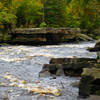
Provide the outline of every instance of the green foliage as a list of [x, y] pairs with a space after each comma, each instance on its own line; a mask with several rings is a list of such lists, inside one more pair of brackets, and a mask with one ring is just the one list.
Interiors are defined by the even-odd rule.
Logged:
[[40, 28], [43, 28], [47, 26], [48, 25], [44, 22], [43, 21], [40, 25]]
[[5, 1], [1, 0], [0, 3], [0, 41], [7, 41], [11, 38], [10, 37], [7, 33], [9, 33], [7, 32], [12, 30], [12, 26], [16, 24], [16, 15], [12, 13], [11, 14], [10, 4], [11, 4], [10, 0], [6, 1], [8, 0], [3, 0]]
[[74, 0], [71, 0], [70, 4], [68, 5], [66, 9], [67, 11], [67, 16], [66, 14], [67, 18], [67, 26], [70, 27], [77, 27], [89, 29], [94, 29], [100, 26], [100, 6], [96, 6], [99, 5], [100, 5], [100, 1], [99, 3], [98, 0], [76, 0], [78, 1]]
[[0, 0], [0, 23], [5, 24], [12, 24], [17, 27], [53, 27], [64, 27], [89, 29], [89, 30], [94, 29], [100, 27], [100, 0]]
[[4, 4], [0, 2], [0, 23], [5, 26], [7, 26], [9, 24], [15, 24], [16, 20], [16, 16], [13, 14], [9, 12], [9, 8], [5, 6], [4, 5]]
[[44, 5], [44, 10], [45, 20], [49, 28], [50, 27], [65, 27], [66, 25], [66, 4], [67, 4], [66, 0], [45, 0]]
[[2, 11], [1, 13], [0, 11], [0, 22], [3, 24], [14, 24], [14, 21], [16, 17], [15, 15], [7, 13], [7, 12]]
[[36, 0], [29, 0], [31, 1], [27, 0], [23, 0], [20, 5], [17, 9], [17, 14], [16, 12], [17, 20], [17, 25], [19, 26], [23, 25], [25, 27], [29, 27], [30, 25], [34, 27], [34, 26], [37, 27], [38, 27], [42, 20], [42, 14], [43, 16], [42, 8], [42, 4]]

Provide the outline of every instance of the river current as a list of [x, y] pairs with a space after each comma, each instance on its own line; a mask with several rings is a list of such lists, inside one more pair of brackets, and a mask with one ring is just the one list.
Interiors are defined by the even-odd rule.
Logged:
[[66, 77], [64, 76], [56, 77], [56, 79], [54, 79], [51, 77], [39, 77], [39, 72], [42, 70], [43, 64], [48, 64], [51, 58], [71, 58], [75, 56], [75, 57], [84, 58], [96, 58], [97, 56], [97, 54], [93, 52], [92, 53], [88, 51], [87, 50], [88, 47], [92, 47], [96, 44], [93, 42], [82, 42], [84, 43], [74, 44], [64, 44], [56, 45], [38, 46], [29, 46], [19, 45], [11, 46], [13, 45], [5, 46], [1, 46], [0, 49], [0, 83], [4, 83], [9, 84], [9, 81], [3, 78], [3, 77], [7, 72], [14, 76], [23, 80], [25, 80], [29, 83], [32, 84], [38, 81], [39, 81], [39, 84], [35, 84], [43, 87], [52, 87], [61, 89], [61, 96], [48, 95], [32, 94], [27, 91], [27, 89], [22, 89], [17, 87], [13, 87], [8, 85], [4, 86], [1, 85], [0, 88], [0, 96], [5, 96], [6, 94], [9, 98], [9, 100], [78, 100], [78, 89], [77, 87], [73, 87], [72, 84], [76, 82], [79, 82], [80, 78], [76, 77]]

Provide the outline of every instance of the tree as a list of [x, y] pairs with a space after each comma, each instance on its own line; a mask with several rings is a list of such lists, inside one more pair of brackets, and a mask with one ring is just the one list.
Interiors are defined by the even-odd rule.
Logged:
[[48, 27], [64, 27], [66, 24], [66, 4], [67, 4], [66, 0], [44, 0], [44, 12], [45, 22], [47, 23]]
[[10, 24], [15, 24], [16, 16], [11, 13], [9, 13], [9, 9], [8, 8], [4, 6], [4, 4], [0, 2], [0, 23], [2, 23], [5, 27]]
[[39, 27], [40, 24], [42, 20], [42, 14], [43, 16], [42, 7], [41, 1], [40, 3], [39, 0], [38, 1], [36, 0], [29, 0], [31, 1], [27, 0], [23, 0], [20, 5], [17, 9], [17, 14], [16, 12], [17, 20], [17, 25], [18, 27], [22, 25], [25, 27], [31, 27], [29, 26], [34, 27]]
[[71, 1], [67, 7], [66, 9], [67, 13], [67, 26], [70, 27], [77, 27], [84, 28], [88, 29], [95, 28], [99, 25], [100, 25], [100, 14], [99, 14], [100, 12], [98, 12], [100, 8], [100, 6], [97, 7], [97, 4], [100, 4], [98, 1], [99, 0], [76, 0], [78, 1], [74, 0], [71, 0]]
[[10, 13], [9, 12], [9, 8], [7, 8], [8, 6], [6, 8], [5, 4], [0, 2], [0, 38], [2, 35], [2, 41], [7, 40], [8, 39], [7, 35], [8, 31], [11, 31], [12, 30], [12, 26], [15, 24], [16, 20], [16, 16], [14, 14]]

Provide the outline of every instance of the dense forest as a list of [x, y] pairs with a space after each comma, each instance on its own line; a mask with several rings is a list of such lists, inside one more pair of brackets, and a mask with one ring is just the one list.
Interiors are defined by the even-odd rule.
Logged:
[[100, 27], [100, 0], [0, 0], [0, 29], [6, 28], [9, 27], [11, 28], [11, 26], [16, 27], [21, 27], [19, 28], [28, 27], [28, 28], [35, 27], [66, 27], [75, 28], [90, 29], [94, 29]]

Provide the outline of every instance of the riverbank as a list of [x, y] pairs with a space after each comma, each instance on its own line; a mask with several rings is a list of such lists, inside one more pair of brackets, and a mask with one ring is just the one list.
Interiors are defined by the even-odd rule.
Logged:
[[87, 31], [84, 31], [78, 28], [25, 28], [19, 29], [21, 28], [17, 29], [16, 29], [8, 33], [2, 34], [1, 33], [0, 42], [1, 42], [12, 44], [21, 44], [26, 45], [24, 44], [31, 45], [38, 45], [53, 44], [65, 43], [69, 43], [70, 41], [70, 43], [83, 41], [92, 41], [93, 39], [87, 35]]

